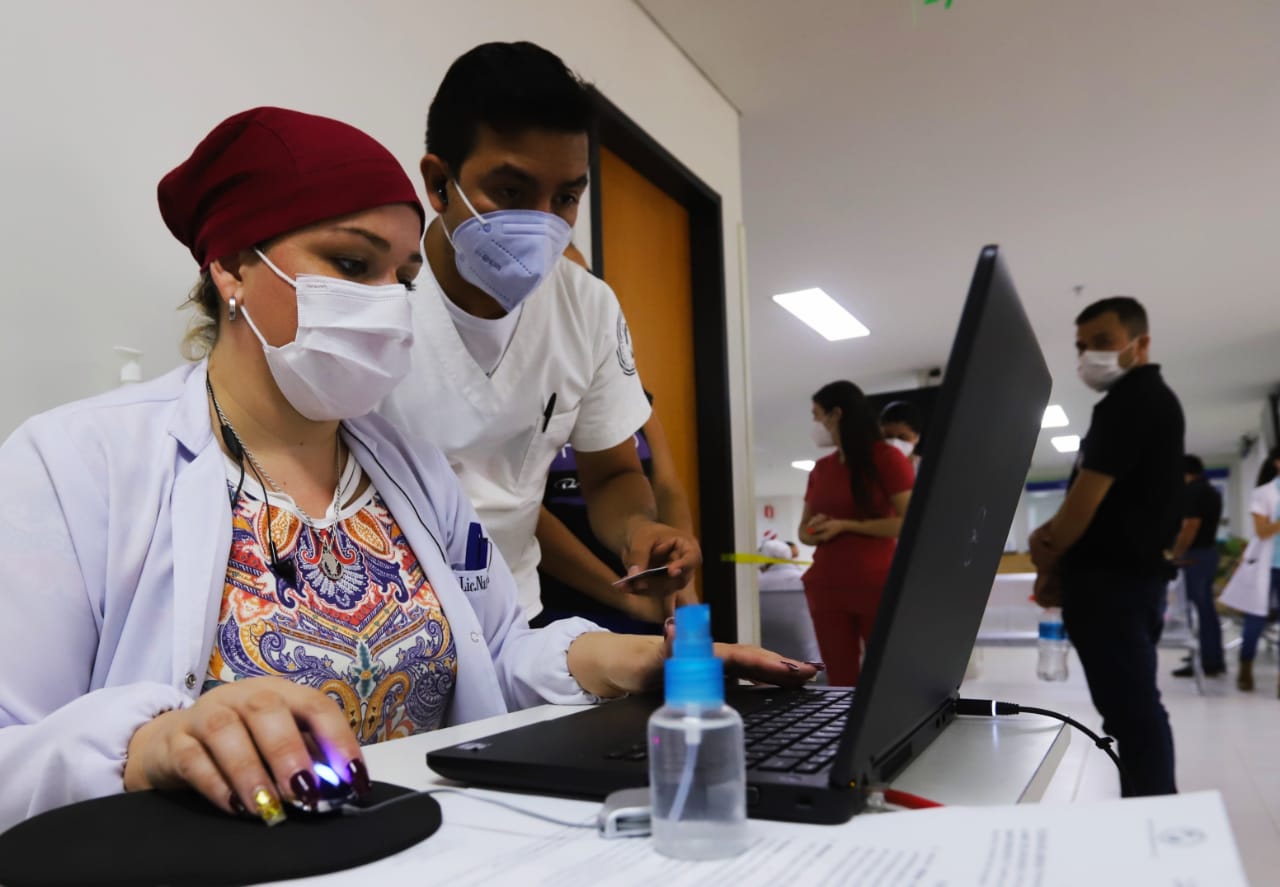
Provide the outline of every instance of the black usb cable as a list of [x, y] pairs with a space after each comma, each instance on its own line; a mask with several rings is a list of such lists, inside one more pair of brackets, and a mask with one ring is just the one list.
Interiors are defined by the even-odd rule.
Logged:
[[1041, 715], [1056, 719], [1073, 727], [1091, 738], [1096, 746], [1106, 752], [1124, 779], [1124, 771], [1120, 761], [1112, 747], [1114, 739], [1108, 736], [1100, 736], [1070, 717], [1057, 712], [1037, 707], [1023, 706], [1014, 703], [985, 699], [970, 699], [960, 698], [955, 701], [955, 714], [962, 716], [990, 717], [1014, 715], [1024, 713]]

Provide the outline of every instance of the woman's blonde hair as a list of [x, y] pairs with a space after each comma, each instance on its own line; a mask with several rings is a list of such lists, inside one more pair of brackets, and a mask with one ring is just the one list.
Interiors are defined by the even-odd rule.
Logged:
[[218, 338], [220, 328], [221, 308], [220, 294], [208, 270], [204, 270], [181, 307], [194, 309], [190, 325], [184, 337], [181, 348], [183, 356], [192, 361], [202, 360], [209, 355]]

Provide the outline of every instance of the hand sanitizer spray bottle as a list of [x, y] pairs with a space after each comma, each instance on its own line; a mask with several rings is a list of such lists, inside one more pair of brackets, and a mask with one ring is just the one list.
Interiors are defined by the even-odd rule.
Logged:
[[683, 606], [677, 610], [673, 655], [665, 662], [665, 705], [651, 716], [648, 726], [648, 757], [650, 764], [651, 818], [654, 848], [664, 855], [680, 859], [701, 860], [736, 856], [748, 847], [743, 723], [737, 712], [724, 703], [723, 663], [713, 655], [708, 605]]

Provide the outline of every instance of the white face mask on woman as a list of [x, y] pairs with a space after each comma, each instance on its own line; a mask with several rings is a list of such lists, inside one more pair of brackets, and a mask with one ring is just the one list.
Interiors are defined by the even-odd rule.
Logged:
[[884, 442], [895, 448], [906, 457], [910, 458], [914, 451], [915, 445], [907, 441], [897, 438], [886, 438]]
[[837, 446], [829, 429], [819, 420], [815, 419], [810, 430], [813, 443], [820, 448], [827, 448]]
[[298, 275], [296, 279], [289, 278], [261, 250], [254, 251], [278, 277], [295, 288], [297, 299], [297, 330], [294, 341], [280, 347], [269, 345], [242, 304], [239, 309], [263, 347], [269, 369], [279, 389], [296, 411], [315, 422], [356, 418], [371, 412], [409, 372], [413, 337], [407, 288], [402, 284], [372, 286], [321, 275]]

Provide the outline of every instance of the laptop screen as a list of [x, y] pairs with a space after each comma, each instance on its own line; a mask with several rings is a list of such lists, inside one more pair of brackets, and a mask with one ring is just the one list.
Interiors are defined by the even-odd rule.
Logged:
[[916, 756], [950, 719], [950, 705], [963, 678], [1031, 460], [1053, 380], [997, 247], [988, 245], [981, 252], [930, 423], [930, 445], [922, 461], [870, 642], [832, 783], [863, 786], [884, 782]]

